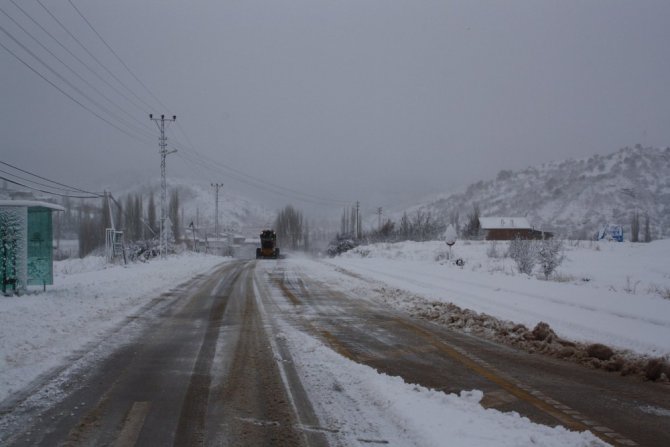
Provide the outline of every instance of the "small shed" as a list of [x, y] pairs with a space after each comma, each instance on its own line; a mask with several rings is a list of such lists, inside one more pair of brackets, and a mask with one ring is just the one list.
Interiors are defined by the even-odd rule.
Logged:
[[53, 284], [53, 236], [52, 211], [65, 211], [61, 206], [46, 202], [27, 200], [0, 200], [0, 278], [2, 282], [2, 292], [5, 293], [8, 285], [16, 291], [25, 291], [28, 285], [39, 285], [43, 286]]
[[525, 217], [483, 217], [479, 219], [481, 229], [486, 231], [486, 240], [511, 240], [516, 238], [527, 239], [543, 239], [552, 237], [552, 233], [540, 231], [533, 228]]

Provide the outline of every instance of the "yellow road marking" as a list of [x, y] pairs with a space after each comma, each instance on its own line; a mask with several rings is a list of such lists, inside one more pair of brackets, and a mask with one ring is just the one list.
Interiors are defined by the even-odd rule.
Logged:
[[[496, 373], [490, 365], [481, 363], [451, 346], [431, 332], [415, 324], [403, 320], [395, 317], [395, 322], [424, 337], [435, 349], [446, 354], [481, 376], [496, 384], [506, 392], [519, 399], [535, 407], [541, 411], [553, 417], [567, 428], [577, 431], [589, 431], [597, 437], [614, 446], [627, 445], [638, 445], [633, 441], [627, 439], [616, 433], [604, 433], [593, 430], [587, 425], [581, 422], [571, 415], [574, 411], [568, 410], [564, 411], [538, 397], [542, 394], [525, 386], [520, 386]], [[353, 352], [349, 349], [332, 333], [324, 329], [317, 329], [311, 322], [303, 321], [306, 328], [315, 334], [319, 334], [334, 350], [345, 357], [357, 362], [374, 360], [368, 356]], [[292, 300], [298, 299], [293, 292], [289, 290], [283, 282], [280, 287], [283, 293]]]

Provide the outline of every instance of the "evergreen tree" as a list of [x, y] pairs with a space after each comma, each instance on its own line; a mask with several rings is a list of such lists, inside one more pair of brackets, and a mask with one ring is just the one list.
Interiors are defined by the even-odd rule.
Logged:
[[473, 211], [468, 215], [468, 221], [463, 231], [465, 237], [472, 239], [475, 239], [479, 237], [481, 233], [481, 226], [479, 221], [480, 215], [480, 211], [479, 207], [476, 203], [473, 207]]
[[17, 276], [16, 267], [17, 263], [17, 259], [22, 251], [23, 238], [21, 236], [22, 220], [16, 210], [9, 207], [0, 210], [0, 269], [2, 276], [0, 279], [2, 282], [2, 292], [4, 293], [9, 280], [16, 280]]

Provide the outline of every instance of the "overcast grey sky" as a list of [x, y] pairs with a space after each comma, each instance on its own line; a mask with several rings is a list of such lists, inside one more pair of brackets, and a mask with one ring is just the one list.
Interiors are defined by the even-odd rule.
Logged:
[[[169, 109], [164, 109], [120, 64], [66, 0], [40, 0], [53, 14], [143, 102], [122, 87], [78, 46], [35, 0], [14, 0], [31, 16], [99, 74], [97, 78], [42, 31], [9, 0], [0, 0], [1, 8], [119, 107], [115, 108], [51, 56], [1, 12], [0, 26], [75, 86], [141, 131], [140, 141], [130, 138], [67, 98], [0, 47], [1, 104], [0, 109], [0, 159], [68, 183], [90, 187], [130, 181], [135, 175], [159, 176], [157, 131], [147, 114], [176, 114], [181, 127], [169, 126], [170, 143], [192, 148], [209, 158], [266, 181], [319, 196], [386, 206], [494, 176], [499, 169], [517, 169], [546, 161], [608, 153], [629, 144], [670, 145], [670, 1], [572, 1], [278, 0], [188, 1], [158, 0], [72, 1], [137, 76]], [[260, 193], [210, 162], [204, 163], [189, 151], [168, 156], [168, 174], [220, 183], [253, 197]], [[0, 42], [69, 94], [115, 125], [127, 129], [126, 125], [89, 102], [33, 58], [7, 35], [0, 31]], [[302, 206], [300, 200], [277, 196], [278, 207], [287, 202]]]

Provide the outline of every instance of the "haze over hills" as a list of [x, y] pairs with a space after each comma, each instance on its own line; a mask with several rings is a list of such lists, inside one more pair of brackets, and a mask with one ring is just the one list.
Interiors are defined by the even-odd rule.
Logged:
[[408, 214], [420, 210], [432, 213], [433, 217], [447, 221], [459, 212], [461, 226], [476, 203], [480, 208], [481, 216], [526, 216], [535, 228], [561, 233], [570, 237], [589, 238], [607, 222], [623, 225], [628, 239], [632, 216], [637, 211], [643, 224], [645, 214], [649, 215], [652, 238], [670, 237], [670, 148], [644, 148], [637, 144], [634, 148], [626, 147], [607, 156], [595, 155], [589, 158], [547, 163], [517, 171], [501, 170], [495, 179], [473, 183], [462, 191], [422, 203], [407, 210]]
[[[670, 238], [670, 149], [637, 146], [624, 148], [608, 155], [546, 163], [517, 171], [501, 170], [494, 179], [478, 181], [454, 193], [441, 195], [386, 215], [397, 222], [404, 210], [410, 215], [419, 211], [430, 212], [434, 218], [450, 223], [458, 212], [461, 227], [465, 223], [475, 204], [480, 208], [481, 216], [525, 216], [535, 228], [558, 233], [576, 238], [589, 238], [605, 224], [614, 223], [624, 226], [626, 239], [630, 237], [630, 226], [633, 213], [638, 212], [643, 227], [645, 215], [649, 216], [652, 238]], [[286, 203], [279, 203], [271, 209], [224, 187], [219, 193], [219, 228], [254, 237], [260, 229], [272, 226], [277, 211], [284, 207]], [[210, 185], [189, 179], [168, 178], [168, 191], [179, 189], [182, 223], [185, 228], [192, 221], [199, 229], [214, 232], [215, 201], [214, 190]], [[124, 188], [111, 188], [115, 197], [123, 203], [128, 194], [138, 194], [142, 196], [146, 213], [149, 195], [153, 191], [156, 208], [160, 206], [159, 179], [156, 179]], [[307, 213], [313, 227], [337, 231], [339, 219], [315, 219]], [[367, 229], [377, 228], [377, 215], [367, 218]], [[36, 192], [35, 197], [49, 198]]]
[[[224, 187], [219, 190], [219, 231], [229, 230], [244, 235], [254, 235], [263, 228], [270, 226], [275, 218], [276, 210], [267, 209], [253, 201], [239, 194], [230, 192]], [[215, 212], [215, 190], [208, 184], [201, 184], [191, 179], [167, 178], [168, 201], [171, 191], [179, 190], [180, 209], [182, 209], [183, 226], [187, 227], [192, 221], [197, 228], [210, 232], [214, 232]], [[115, 194], [122, 202], [127, 194], [140, 194], [143, 198], [145, 208], [148, 203], [148, 197], [153, 192], [157, 213], [160, 214], [160, 178], [140, 185], [132, 186]]]

